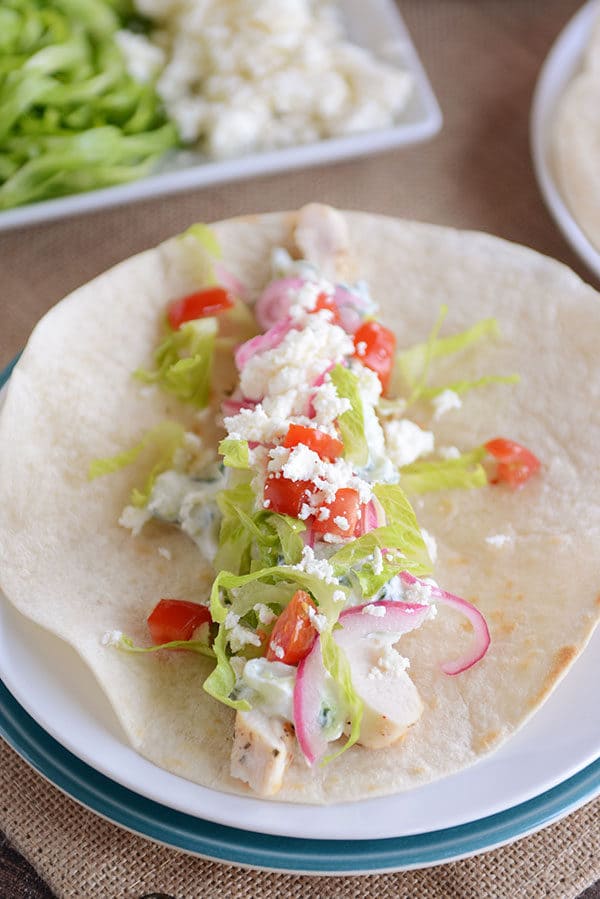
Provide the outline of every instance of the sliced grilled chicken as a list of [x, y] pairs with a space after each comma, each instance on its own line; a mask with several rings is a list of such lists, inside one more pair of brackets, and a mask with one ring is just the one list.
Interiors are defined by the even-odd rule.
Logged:
[[325, 277], [333, 281], [353, 280], [354, 268], [351, 256], [347, 226], [341, 214], [332, 208], [321, 204], [313, 203], [303, 207], [298, 213], [294, 235], [294, 239], [302, 258], [312, 262]]
[[280, 789], [285, 771], [291, 758], [295, 738], [292, 725], [278, 717], [269, 717], [257, 708], [249, 711], [237, 711], [230, 767], [231, 775], [247, 783], [255, 793], [265, 796], [274, 795]]

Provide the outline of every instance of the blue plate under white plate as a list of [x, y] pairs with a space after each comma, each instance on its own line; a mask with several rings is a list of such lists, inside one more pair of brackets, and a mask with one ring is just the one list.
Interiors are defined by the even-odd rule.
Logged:
[[451, 861], [494, 848], [531, 833], [559, 819], [600, 793], [600, 760], [546, 793], [506, 811], [459, 827], [400, 838], [352, 841], [283, 838], [223, 826], [172, 810], [126, 789], [79, 760], [45, 732], [20, 706], [5, 687], [0, 684], [0, 735], [34, 768], [63, 791], [85, 806], [117, 824], [160, 843], [210, 859], [257, 868], [306, 874], [363, 874], [425, 867]]

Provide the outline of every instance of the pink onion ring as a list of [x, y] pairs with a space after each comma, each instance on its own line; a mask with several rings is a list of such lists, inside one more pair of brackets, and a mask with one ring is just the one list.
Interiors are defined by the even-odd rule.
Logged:
[[244, 409], [253, 409], [257, 406], [257, 401], [245, 398], [241, 400], [237, 400], [227, 399], [223, 401], [221, 409], [224, 417], [234, 416]]
[[229, 292], [238, 298], [243, 299], [245, 298], [246, 291], [244, 286], [240, 280], [223, 266], [222, 263], [217, 262], [214, 264], [215, 274], [218, 282]]
[[401, 580], [406, 584], [410, 585], [418, 583], [431, 589], [431, 595], [441, 602], [459, 611], [468, 618], [473, 627], [475, 635], [475, 644], [471, 650], [453, 662], [447, 662], [442, 665], [443, 672], [448, 675], [456, 675], [469, 669], [485, 655], [490, 645], [490, 636], [488, 627], [484, 617], [478, 609], [469, 602], [438, 587], [427, 584], [422, 580], [405, 571], [400, 574]]
[[286, 335], [294, 326], [290, 318], [286, 317], [280, 321], [263, 334], [257, 335], [239, 346], [235, 352], [235, 363], [240, 372], [247, 363], [255, 354], [276, 348], [282, 342]]
[[261, 328], [268, 330], [289, 314], [290, 300], [290, 291], [299, 289], [304, 284], [304, 279], [298, 277], [273, 280], [265, 289], [255, 305], [255, 316]]

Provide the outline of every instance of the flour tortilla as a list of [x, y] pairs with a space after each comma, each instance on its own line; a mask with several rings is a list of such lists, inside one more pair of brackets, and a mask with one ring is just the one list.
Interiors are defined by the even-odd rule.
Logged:
[[559, 187], [574, 217], [596, 249], [600, 252], [600, 16], [592, 32], [591, 38], [584, 57], [583, 68], [568, 86], [558, 105], [552, 132], [552, 159]]
[[[493, 642], [483, 662], [456, 678], [440, 674], [440, 662], [459, 656], [473, 636], [463, 619], [448, 608], [398, 644], [426, 706], [423, 716], [399, 745], [373, 752], [356, 746], [330, 765], [309, 770], [298, 754], [276, 799], [317, 803], [358, 799], [405, 790], [466, 767], [507, 739], [538, 708], [584, 647], [600, 614], [600, 482], [598, 468], [600, 385], [597, 346], [600, 323], [599, 296], [566, 267], [526, 249], [491, 237], [353, 212], [345, 214], [358, 273], [369, 281], [383, 320], [396, 330], [400, 347], [425, 338], [443, 302], [449, 306], [447, 333], [458, 331], [489, 315], [497, 317], [503, 337], [466, 352], [452, 367], [451, 380], [493, 373], [521, 373], [518, 386], [495, 385], [466, 395], [462, 409], [450, 412], [437, 424], [438, 444], [469, 448], [497, 435], [509, 436], [534, 450], [543, 462], [541, 473], [517, 493], [501, 487], [431, 494], [415, 501], [419, 521], [436, 537], [440, 553], [434, 574], [441, 585], [477, 604], [488, 620]], [[166, 302], [197, 287], [193, 272], [193, 243], [176, 239], [124, 262], [73, 293], [40, 321], [12, 377], [0, 424], [0, 573], [2, 589], [21, 612], [66, 640], [81, 654], [106, 692], [134, 748], [160, 766], [193, 781], [224, 791], [246, 794], [248, 788], [228, 775], [234, 714], [201, 690], [211, 664], [187, 653], [130, 655], [100, 644], [103, 633], [116, 628], [146, 644], [145, 617], [161, 596], [205, 598], [212, 574], [186, 536], [163, 525], [149, 525], [138, 539], [116, 524], [131, 487], [143, 474], [134, 467], [90, 483], [85, 478], [90, 459], [113, 454], [137, 441], [144, 430], [168, 416], [190, 415], [162, 393], [143, 390], [130, 373], [151, 360]], [[274, 245], [292, 245], [293, 213], [231, 220], [215, 225], [228, 268], [256, 294], [267, 280], [269, 252]], [[500, 546], [486, 540], [496, 534], [509, 538]], [[170, 561], [158, 552], [163, 546], [173, 555]]]

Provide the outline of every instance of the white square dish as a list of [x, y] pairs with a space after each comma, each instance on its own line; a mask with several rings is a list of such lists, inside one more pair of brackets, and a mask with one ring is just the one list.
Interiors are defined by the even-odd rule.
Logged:
[[347, 158], [363, 156], [419, 142], [432, 137], [440, 130], [442, 123], [441, 111], [398, 8], [392, 0], [371, 0], [367, 8], [363, 0], [342, 0], [341, 7], [350, 39], [385, 61], [401, 66], [413, 77], [413, 91], [401, 121], [392, 127], [219, 161], [209, 160], [200, 153], [189, 150], [177, 152], [164, 161], [154, 174], [127, 184], [25, 205], [0, 212], [0, 231], [177, 192], [292, 169], [324, 164]]

